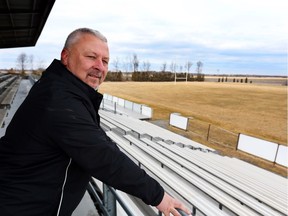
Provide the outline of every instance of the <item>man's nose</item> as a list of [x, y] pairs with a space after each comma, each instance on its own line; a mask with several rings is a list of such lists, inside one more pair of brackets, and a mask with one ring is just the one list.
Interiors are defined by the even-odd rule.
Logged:
[[101, 58], [96, 58], [93, 67], [94, 65], [94, 68], [99, 70], [102, 71], [106, 68], [105, 67]]

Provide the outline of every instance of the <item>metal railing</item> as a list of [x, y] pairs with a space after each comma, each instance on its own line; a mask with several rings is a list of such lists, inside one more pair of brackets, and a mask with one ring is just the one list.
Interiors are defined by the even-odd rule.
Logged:
[[[88, 186], [88, 191], [91, 197], [94, 202], [95, 207], [101, 212], [101, 215], [106, 216], [117, 216], [117, 203], [120, 205], [127, 215], [128, 216], [135, 216], [137, 215], [133, 214], [131, 209], [126, 205], [124, 200], [116, 193], [115, 189], [105, 184], [103, 184], [103, 193], [100, 193], [100, 189], [99, 188], [93, 179], [91, 179]], [[187, 214], [183, 211], [179, 209], [177, 209], [181, 216], [187, 216]], [[158, 215], [159, 216], [163, 215], [162, 214], [159, 210]]]

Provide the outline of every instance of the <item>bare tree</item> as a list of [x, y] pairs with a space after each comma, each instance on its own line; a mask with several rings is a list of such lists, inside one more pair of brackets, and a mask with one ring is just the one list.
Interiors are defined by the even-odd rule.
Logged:
[[133, 54], [133, 61], [132, 59], [133, 71], [136, 72], [137, 72], [139, 67], [139, 61], [137, 57], [137, 54]]
[[196, 70], [197, 74], [201, 74], [203, 66], [203, 63], [200, 61], [197, 62], [197, 66]]
[[165, 72], [167, 67], [167, 63], [165, 61], [162, 65], [161, 69], [160, 67], [161, 72]]
[[177, 65], [175, 62], [171, 62], [170, 67], [171, 72], [174, 73], [174, 80], [176, 84], [176, 77], [177, 79], [176, 75]]
[[178, 66], [175, 62], [171, 62], [170, 67], [171, 72], [175, 72], [176, 73]]
[[31, 54], [29, 57], [30, 70], [33, 72], [34, 68], [34, 56]]
[[17, 64], [19, 68], [20, 68], [22, 73], [24, 74], [28, 61], [28, 55], [27, 57], [26, 53], [21, 53], [17, 58]]
[[188, 80], [188, 76], [191, 66], [192, 68], [193, 63], [191, 61], [187, 61], [185, 65], [185, 69], [187, 70], [186, 75], [186, 83]]
[[130, 65], [131, 61], [129, 57], [130, 56], [127, 56], [126, 59], [122, 60], [122, 65], [123, 69], [125, 72], [129, 72], [131, 67], [131, 63]]
[[144, 60], [140, 66], [140, 71], [144, 72], [146, 68], [146, 62]]
[[147, 59], [146, 63], [146, 67], [147, 71], [150, 71], [151, 65], [151, 64]]
[[189, 74], [191, 68], [193, 64], [191, 61], [187, 61], [185, 65], [185, 68]]
[[37, 64], [36, 62], [37, 65], [34, 71], [33, 72], [33, 73], [38, 75], [42, 75], [42, 72], [45, 71], [45, 63], [43, 59], [37, 59]]
[[142, 70], [146, 72], [150, 71], [150, 69], [151, 65], [149, 61], [147, 60], [148, 61], [143, 61], [142, 68]]
[[114, 59], [112, 63], [115, 69], [115, 72], [119, 72], [119, 66], [120, 64], [119, 59], [117, 56], [116, 59]]
[[202, 74], [203, 63], [200, 61], [198, 61], [197, 64], [196, 73], [197, 71], [197, 80], [200, 81], [204, 81], [204, 76], [202, 76], [201, 72]]
[[43, 59], [38, 59], [37, 64], [37, 70], [39, 70], [44, 71], [45, 69], [45, 63]]

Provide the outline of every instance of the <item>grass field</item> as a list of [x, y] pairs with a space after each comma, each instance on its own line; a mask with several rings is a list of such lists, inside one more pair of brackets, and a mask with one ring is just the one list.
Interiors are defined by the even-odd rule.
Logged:
[[287, 145], [287, 86], [275, 85], [256, 85], [244, 83], [229, 83], [207, 82], [176, 82], [159, 82], [155, 83], [151, 82], [104, 82], [99, 89], [100, 92], [110, 94], [128, 100], [142, 104], [145, 104], [153, 108], [153, 120], [161, 119], [168, 120], [170, 113], [176, 112], [180, 113], [184, 116], [189, 117], [218, 126], [230, 131], [237, 133], [241, 133], [278, 143], [283, 145]]

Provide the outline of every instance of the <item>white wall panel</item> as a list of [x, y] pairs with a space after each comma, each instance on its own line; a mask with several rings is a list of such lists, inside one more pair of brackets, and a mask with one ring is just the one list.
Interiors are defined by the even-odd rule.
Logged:
[[108, 94], [104, 93], [103, 96], [104, 99], [107, 99], [108, 98]]
[[142, 105], [135, 103], [133, 105], [133, 111], [137, 113], [141, 113], [141, 111]]
[[238, 145], [238, 149], [248, 153], [252, 154], [270, 161], [274, 162], [276, 156], [278, 145], [277, 143], [270, 142], [246, 135], [240, 134], [239, 139]]
[[123, 108], [125, 105], [125, 100], [121, 98], [119, 98], [118, 101], [118, 105], [122, 106]]
[[124, 107], [131, 110], [133, 109], [133, 102], [125, 100], [125, 106]]
[[111, 95], [107, 95], [107, 100], [112, 101], [113, 101], [113, 96]]
[[287, 146], [279, 145], [278, 154], [277, 152], [276, 161], [274, 161], [278, 164], [288, 167], [288, 150]]
[[171, 113], [170, 115], [170, 119], [169, 124], [176, 127], [186, 130], [187, 130], [188, 124], [188, 118], [186, 117], [181, 116], [179, 113]]
[[118, 103], [118, 100], [119, 98], [115, 96], [113, 96], [112, 100], [114, 101], [112, 102]]
[[142, 105], [142, 115], [144, 115], [150, 118], [152, 118], [153, 113], [152, 108]]

